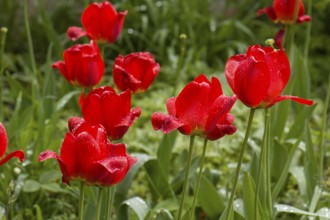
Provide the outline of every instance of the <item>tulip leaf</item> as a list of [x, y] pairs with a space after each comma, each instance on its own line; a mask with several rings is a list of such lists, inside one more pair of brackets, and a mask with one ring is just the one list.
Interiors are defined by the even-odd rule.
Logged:
[[149, 179], [153, 188], [155, 192], [158, 196], [161, 196], [166, 198], [168, 196], [174, 195], [174, 193], [169, 183], [167, 178], [162, 169], [158, 160], [156, 159], [152, 159], [154, 160], [150, 160], [145, 163], [145, 167], [149, 177]]
[[139, 197], [134, 197], [124, 201], [120, 206], [118, 212], [118, 219], [122, 220], [131, 219], [128, 212], [128, 208], [130, 208], [138, 218], [140, 220], [144, 220], [147, 215], [149, 211], [149, 208], [145, 201]]
[[330, 219], [330, 211], [326, 212], [321, 212], [315, 213], [302, 210], [288, 205], [282, 204], [277, 204], [274, 206], [277, 212], [281, 212], [293, 214], [306, 216], [317, 217], [321, 218], [322, 219], [326, 220]]
[[153, 219], [158, 220], [173, 220], [173, 216], [172, 215], [168, 210], [164, 209], [160, 209], [155, 216], [155, 218]]
[[24, 185], [23, 188], [23, 192], [30, 193], [36, 192], [39, 191], [41, 186], [40, 187], [40, 183], [34, 180], [27, 180]]
[[282, 169], [281, 175], [278, 181], [277, 181], [272, 193], [272, 196], [273, 200], [277, 200], [276, 199], [283, 187], [287, 178], [287, 177], [292, 160], [293, 157], [298, 147], [301, 140], [301, 136], [300, 139], [296, 140], [292, 147], [290, 148], [289, 153], [285, 162], [285, 164], [283, 168]]
[[157, 153], [157, 157], [165, 175], [168, 177], [170, 168], [171, 166], [171, 162], [172, 150], [175, 144], [176, 139], [178, 134], [178, 132], [173, 132], [166, 135], [164, 135], [162, 140], [159, 146]]
[[202, 176], [199, 190], [197, 198], [200, 205], [205, 212], [211, 217], [219, 216], [222, 211], [223, 211], [225, 207], [223, 199], [219, 194], [217, 190], [213, 184], [204, 176]]
[[295, 120], [290, 129], [287, 135], [286, 134], [286, 139], [296, 139], [300, 137], [303, 132], [304, 132], [306, 119], [308, 119], [311, 115], [316, 106], [317, 105], [312, 105], [314, 106], [307, 107], [302, 110], [295, 118]]
[[39, 182], [42, 184], [47, 183], [57, 182], [56, 181], [61, 179], [62, 175], [62, 173], [58, 170], [50, 170], [48, 171], [47, 171], [41, 174], [39, 178]]
[[60, 184], [54, 183], [45, 183], [47, 184], [42, 184], [41, 187], [42, 188], [47, 191], [50, 192], [56, 193], [63, 192], [65, 191], [63, 190], [62, 189], [59, 185]]
[[134, 178], [136, 174], [143, 165], [148, 161], [152, 159], [154, 159], [154, 157], [144, 154], [140, 153], [142, 154], [133, 154], [131, 155], [137, 159], [137, 160], [136, 164], [132, 167], [130, 169], [126, 175], [126, 176], [116, 187], [116, 202], [117, 204], [120, 203], [125, 200], [127, 196], [127, 191], [128, 193], [129, 189], [133, 182]]

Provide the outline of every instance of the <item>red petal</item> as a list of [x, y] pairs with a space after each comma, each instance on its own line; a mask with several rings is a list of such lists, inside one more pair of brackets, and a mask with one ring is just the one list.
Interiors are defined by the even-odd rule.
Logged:
[[236, 90], [234, 92], [241, 101], [246, 105], [253, 108], [257, 107], [264, 98], [265, 97], [270, 84], [270, 79], [268, 65], [264, 62], [256, 62], [250, 57], [249, 57], [241, 62], [236, 70], [235, 75], [234, 83], [235, 83], [234, 87]]
[[70, 185], [70, 176], [67, 170], [67, 168], [64, 162], [61, 157], [60, 157], [54, 152], [50, 150], [48, 150], [39, 154], [38, 160], [41, 162], [45, 160], [50, 159], [52, 158], [57, 160], [61, 170], [62, 174], [62, 181], [68, 185]]
[[275, 98], [279, 96], [285, 87], [290, 77], [290, 66], [289, 61], [284, 51], [282, 50], [278, 50], [267, 54], [266, 62], [269, 70], [270, 84], [268, 88], [267, 95], [265, 96], [263, 102], [268, 103], [272, 102]]
[[7, 162], [9, 160], [14, 157], [18, 158], [21, 162], [24, 161], [24, 156], [25, 158], [24, 152], [20, 150], [19, 150], [12, 152], [7, 155], [7, 156], [0, 160], [0, 166]]
[[68, 127], [70, 132], [74, 133], [77, 127], [79, 127], [84, 121], [84, 119], [80, 117], [70, 117], [70, 119], [68, 121]]
[[311, 17], [308, 15], [302, 15], [304, 16], [300, 16], [297, 18], [297, 22], [300, 23], [307, 22], [311, 21]]
[[73, 41], [75, 41], [79, 39], [84, 36], [86, 36], [86, 32], [80, 27], [72, 26], [68, 28], [67, 33], [67, 37]]
[[176, 106], [175, 108], [176, 97], [171, 97], [173, 98], [168, 98], [166, 102], [166, 107], [169, 114], [173, 116], [176, 116]]
[[262, 9], [260, 9], [255, 13], [259, 16], [265, 13], [266, 13], [269, 18], [274, 21], [278, 19], [277, 18], [275, 11], [273, 7], [270, 6]]
[[284, 95], [280, 95], [282, 96], [277, 97], [274, 101], [267, 106], [267, 108], [268, 108], [281, 101], [286, 100], [292, 100], [298, 103], [306, 105], [313, 105], [314, 103], [314, 101], [312, 100], [310, 100], [302, 98], [296, 96]]
[[207, 139], [212, 140], [216, 140], [224, 136], [225, 135], [231, 135], [236, 132], [237, 128], [233, 126], [229, 125], [217, 125], [215, 129], [214, 129], [210, 132], [207, 135]]
[[157, 112], [152, 114], [152, 118], [151, 119], [152, 125], [155, 130], [160, 130], [164, 133], [166, 134], [171, 132], [185, 125], [185, 123], [174, 117], [170, 115], [162, 113]]
[[8, 145], [8, 139], [6, 131], [2, 123], [0, 123], [0, 160], [5, 153], [7, 149]]
[[66, 65], [65, 62], [61, 61], [59, 61], [55, 62], [53, 65], [52, 63], [52, 68], [55, 68], [53, 69], [57, 68], [65, 78], [67, 80], [70, 82], [73, 81], [73, 77], [70, 75], [69, 74], [67, 71]]
[[237, 89], [235, 86], [236, 71], [242, 61], [246, 59], [246, 55], [242, 54], [238, 54], [240, 55], [236, 55], [229, 58], [226, 64], [225, 69], [225, 75], [228, 83], [231, 88], [236, 95]]
[[224, 120], [226, 119], [227, 114], [230, 110], [234, 104], [236, 100], [236, 96], [229, 97], [222, 95], [223, 96], [219, 96], [217, 100], [214, 102], [208, 114], [208, 116], [205, 131], [206, 129], [206, 133], [212, 132], [217, 126], [220, 123]]

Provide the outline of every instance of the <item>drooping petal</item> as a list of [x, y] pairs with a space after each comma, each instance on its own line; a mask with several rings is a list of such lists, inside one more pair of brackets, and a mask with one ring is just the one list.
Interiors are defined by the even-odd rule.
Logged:
[[298, 103], [306, 105], [313, 105], [314, 103], [314, 101], [312, 100], [302, 98], [295, 96], [286, 95], [283, 95], [279, 96], [271, 103], [266, 107], [268, 108], [279, 102], [283, 101], [284, 100], [292, 100]]
[[301, 15], [303, 16], [299, 16], [297, 19], [297, 22], [300, 23], [307, 22], [311, 21], [311, 17], [308, 15]]
[[16, 150], [18, 151], [14, 151], [10, 153], [6, 156], [0, 160], [0, 166], [2, 165], [12, 158], [14, 157], [18, 158], [22, 163], [24, 160], [24, 156], [25, 158], [24, 152], [21, 150]]
[[224, 136], [225, 135], [231, 135], [235, 133], [237, 129], [237, 128], [231, 125], [216, 125], [216, 126], [213, 130], [208, 133], [207, 134], [207, 138], [210, 140], [216, 140]]
[[67, 33], [67, 37], [73, 41], [75, 41], [79, 39], [84, 36], [86, 36], [86, 33], [83, 28], [75, 26], [72, 26], [68, 28]]
[[57, 68], [65, 78], [67, 80], [70, 82], [73, 81], [73, 77], [67, 72], [67, 68], [66, 67], [65, 62], [61, 61], [59, 61], [55, 62], [53, 65], [52, 63], [52, 68], [56, 69]]
[[157, 112], [152, 114], [152, 118], [151, 119], [152, 125], [155, 130], [160, 130], [165, 134], [169, 133], [185, 125], [187, 125], [182, 121], [181, 121], [177, 118], [171, 115], [166, 114]]
[[50, 150], [46, 150], [46, 151], [40, 153], [38, 158], [39, 162], [46, 161], [44, 160], [51, 159], [55, 159], [57, 160], [61, 170], [62, 174], [62, 181], [68, 185], [70, 185], [70, 174], [68, 172], [66, 165], [60, 156], [59, 156], [54, 152]]
[[255, 13], [259, 16], [263, 14], [267, 14], [267, 15], [271, 20], [275, 21], [277, 20], [277, 16], [273, 7], [269, 6], [271, 7], [262, 8], [264, 9], [260, 9]]

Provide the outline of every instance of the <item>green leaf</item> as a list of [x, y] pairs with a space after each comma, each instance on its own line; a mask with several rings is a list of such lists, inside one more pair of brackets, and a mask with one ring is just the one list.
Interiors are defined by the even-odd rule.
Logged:
[[169, 183], [167, 178], [162, 169], [158, 160], [156, 159], [152, 159], [154, 160], [150, 160], [145, 163], [145, 168], [148, 174], [149, 178], [150, 181], [153, 188], [157, 194], [157, 196], [160, 196], [165, 198], [169, 196], [174, 195], [174, 193]]
[[130, 208], [135, 214], [138, 218], [140, 220], [144, 220], [144, 219], [149, 211], [149, 208], [145, 201], [139, 197], [134, 197], [125, 201], [120, 205], [118, 213], [118, 219], [122, 220], [131, 219], [129, 216], [128, 212], [128, 208]]
[[116, 187], [116, 203], [121, 203], [126, 199], [127, 195], [127, 193], [134, 180], [134, 178], [136, 174], [143, 165], [148, 161], [155, 158], [146, 154], [133, 154], [131, 155], [137, 159], [137, 160], [136, 164], [130, 169], [126, 175], [126, 176], [123, 181], [120, 182]]
[[287, 178], [290, 166], [296, 150], [297, 149], [302, 138], [301, 136], [300, 139], [297, 139], [289, 151], [289, 153], [284, 166], [282, 170], [281, 175], [278, 181], [277, 181], [272, 193], [272, 198], [274, 202], [277, 198], [284, 185]]
[[23, 188], [23, 192], [30, 193], [36, 192], [40, 190], [40, 183], [34, 180], [27, 180], [24, 185]]
[[56, 170], [51, 170], [47, 171], [41, 174], [39, 178], [39, 182], [42, 184], [47, 183], [57, 182], [56, 181], [61, 179], [62, 175], [62, 173], [60, 171]]
[[42, 184], [41, 187], [42, 188], [47, 191], [54, 193], [58, 193], [63, 192], [65, 191], [63, 190], [62, 189], [59, 185], [60, 184], [54, 183], [45, 183], [47, 184]]
[[154, 219], [157, 220], [173, 220], [173, 216], [172, 215], [168, 210], [164, 209], [160, 209], [157, 213]]
[[164, 135], [162, 140], [159, 146], [157, 153], [157, 157], [165, 175], [168, 180], [168, 177], [171, 165], [171, 161], [172, 151], [173, 147], [174, 147], [178, 132], [172, 132], [172, 133], [165, 135]]
[[276, 204], [274, 206], [277, 212], [281, 212], [294, 214], [299, 215], [307, 216], [318, 217], [322, 219], [326, 220], [330, 219], [330, 212], [328, 211], [327, 211], [323, 213], [323, 211], [320, 213], [315, 213], [302, 210], [288, 205], [282, 204]]
[[219, 216], [222, 211], [224, 210], [225, 206], [225, 204], [222, 197], [218, 193], [216, 188], [212, 184], [205, 176], [202, 176], [199, 190], [197, 200], [198, 198], [198, 202], [202, 208], [210, 217]]
[[300, 137], [304, 132], [306, 119], [310, 117], [311, 116], [314, 109], [315, 109], [316, 105], [315, 105], [304, 108], [295, 118], [295, 120], [290, 129], [288, 133], [285, 137], [286, 141], [288, 139], [296, 139]]

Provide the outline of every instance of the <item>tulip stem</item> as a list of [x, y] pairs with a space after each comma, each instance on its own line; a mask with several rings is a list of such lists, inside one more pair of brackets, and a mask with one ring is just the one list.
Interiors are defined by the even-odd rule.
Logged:
[[190, 218], [190, 220], [192, 220], [194, 215], [194, 210], [196, 205], [196, 201], [198, 196], [200, 185], [202, 175], [203, 171], [204, 162], [205, 156], [208, 140], [206, 137], [204, 140], [204, 142], [202, 154], [200, 161], [199, 168], [199, 172], [198, 177], [197, 184], [194, 195], [193, 202], [191, 210], [192, 210]]
[[80, 184], [80, 192], [79, 205], [79, 209], [78, 218], [79, 220], [83, 220], [84, 208], [84, 193], [85, 195], [84, 189], [85, 185], [83, 181], [81, 181]]
[[248, 123], [245, 135], [240, 153], [238, 162], [234, 179], [234, 182], [233, 189], [232, 189], [230, 197], [229, 202], [223, 214], [224, 216], [225, 214], [225, 219], [229, 219], [230, 216], [232, 212], [233, 204], [234, 199], [238, 183], [239, 176], [242, 163], [245, 150], [247, 144], [251, 129], [253, 119], [254, 115], [255, 109], [251, 108], [250, 112], [249, 117]]
[[104, 189], [103, 187], [99, 187], [98, 196], [97, 206], [96, 213], [96, 220], [99, 220], [100, 218], [100, 214], [102, 203], [102, 198], [104, 193]]
[[113, 205], [114, 201], [115, 194], [116, 188], [115, 186], [111, 186], [108, 190], [107, 196], [106, 207], [106, 220], [111, 220], [112, 210]]
[[187, 189], [188, 182], [190, 170], [191, 163], [192, 161], [192, 157], [193, 147], [194, 143], [195, 135], [191, 135], [193, 136], [190, 136], [190, 144], [189, 148], [188, 157], [187, 163], [185, 176], [183, 188], [180, 205], [177, 220], [181, 220], [184, 203], [185, 198]]
[[271, 193], [270, 182], [270, 177], [269, 150], [270, 145], [269, 144], [269, 120], [270, 114], [268, 109], [269, 108], [265, 109], [265, 118], [264, 131], [263, 138], [260, 155], [258, 171], [257, 179], [256, 183], [255, 198], [254, 205], [255, 203], [254, 211], [255, 215], [255, 219], [257, 220], [259, 219], [258, 204], [258, 199], [260, 199], [259, 192], [261, 177], [261, 176], [264, 172], [263, 179], [263, 184], [265, 187], [264, 197], [262, 203], [266, 203], [268, 209], [271, 216], [272, 206], [272, 201], [270, 191]]

